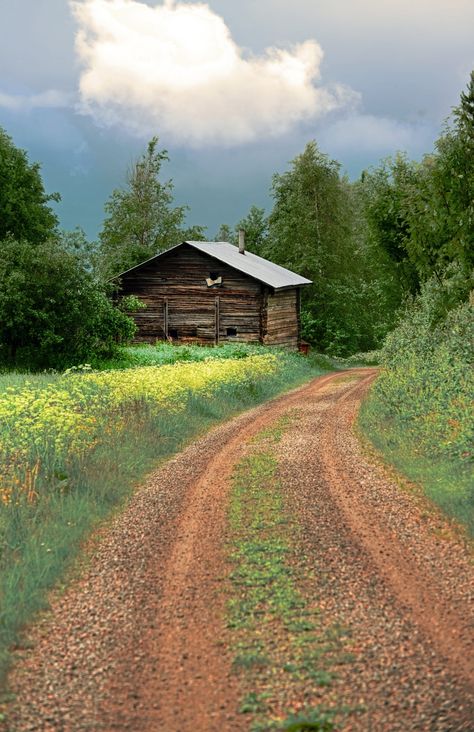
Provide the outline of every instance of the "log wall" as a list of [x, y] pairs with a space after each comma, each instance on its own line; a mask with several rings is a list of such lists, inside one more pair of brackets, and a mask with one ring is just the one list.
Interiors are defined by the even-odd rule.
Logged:
[[266, 298], [266, 312], [263, 342], [268, 345], [278, 345], [296, 350], [298, 348], [300, 328], [299, 315], [299, 290], [296, 288], [276, 292], [273, 294], [267, 294]]
[[[175, 251], [132, 271], [121, 278], [121, 295], [135, 294], [147, 305], [147, 309], [131, 315], [139, 328], [135, 341], [153, 343], [158, 339], [164, 339], [167, 335], [179, 341], [221, 342], [226, 341], [259, 342], [261, 338], [261, 319], [263, 300], [262, 287], [260, 283], [230, 267], [188, 246], [184, 245]], [[222, 286], [208, 288], [206, 281], [211, 274], [222, 277]], [[236, 329], [236, 335], [228, 335], [227, 329]], [[217, 333], [217, 314], [219, 325]]]

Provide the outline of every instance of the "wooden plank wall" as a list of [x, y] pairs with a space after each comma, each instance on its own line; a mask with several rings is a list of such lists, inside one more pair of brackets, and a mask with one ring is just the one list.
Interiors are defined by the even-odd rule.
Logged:
[[298, 289], [294, 288], [277, 292], [273, 294], [268, 294], [266, 301], [266, 332], [263, 339], [264, 344], [282, 346], [296, 350], [298, 348], [300, 324], [299, 323], [299, 296]]
[[[179, 341], [216, 342], [216, 297], [219, 297], [219, 341], [259, 342], [261, 335], [262, 288], [260, 283], [196, 250], [189, 246], [183, 247], [122, 277], [122, 295], [134, 294], [146, 303], [147, 309], [132, 315], [139, 329], [135, 340], [139, 342], [154, 342], [165, 337], [165, 300], [168, 304], [168, 331], [177, 331]], [[208, 288], [206, 281], [211, 272], [223, 278], [222, 287]], [[226, 328], [236, 328], [237, 335], [228, 337]]]

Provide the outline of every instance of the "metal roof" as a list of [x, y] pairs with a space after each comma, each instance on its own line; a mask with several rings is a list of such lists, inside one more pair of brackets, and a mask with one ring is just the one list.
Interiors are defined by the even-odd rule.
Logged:
[[311, 281], [291, 271], [248, 251], [243, 254], [240, 253], [238, 247], [226, 242], [186, 241], [163, 252], [122, 273], [119, 277], [176, 249], [184, 244], [188, 244], [197, 250], [212, 257], [257, 280], [277, 290], [311, 284]]

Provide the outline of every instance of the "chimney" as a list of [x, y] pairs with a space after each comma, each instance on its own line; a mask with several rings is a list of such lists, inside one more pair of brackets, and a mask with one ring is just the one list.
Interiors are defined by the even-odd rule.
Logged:
[[241, 229], [239, 229], [239, 253], [241, 254], [245, 254], [245, 231]]

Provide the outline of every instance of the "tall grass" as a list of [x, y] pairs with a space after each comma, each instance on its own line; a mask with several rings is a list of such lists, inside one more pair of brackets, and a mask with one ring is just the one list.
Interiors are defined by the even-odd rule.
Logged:
[[[8, 499], [0, 504], [0, 673], [4, 673], [9, 663], [11, 646], [18, 642], [20, 630], [36, 611], [47, 604], [47, 593], [68, 568], [79, 550], [81, 542], [93, 528], [125, 500], [142, 477], [160, 461], [180, 449], [190, 440], [217, 422], [265, 400], [320, 373], [307, 358], [281, 354], [277, 356], [256, 356], [215, 364], [211, 371], [209, 362], [197, 364], [186, 372], [184, 363], [174, 367], [134, 369], [116, 374], [75, 374], [53, 380], [49, 386], [38, 385], [38, 393], [43, 400], [47, 394], [82, 394], [92, 387], [102, 393], [104, 410], [88, 410], [90, 399], [77, 399], [70, 412], [88, 420], [92, 414], [98, 421], [95, 431], [80, 433], [86, 444], [77, 450], [66, 440], [64, 450], [56, 445], [55, 435], [45, 428], [43, 445], [40, 438], [30, 457], [30, 479], [38, 454], [43, 457], [35, 477], [34, 491], [22, 490], [21, 484], [12, 492], [12, 455], [4, 450], [2, 472], [8, 488]], [[167, 369], [176, 370], [176, 379], [190, 378], [200, 370], [207, 371], [211, 376], [202, 388], [185, 388], [179, 391], [179, 398], [156, 402], [156, 383], [165, 377]], [[110, 379], [116, 379], [117, 393], [111, 398]], [[271, 368], [257, 368], [259, 363], [273, 364]], [[228, 377], [218, 379], [219, 367]], [[149, 383], [151, 397], [147, 398], [145, 383]], [[130, 383], [136, 384], [136, 394], [130, 387]], [[24, 391], [18, 388], [9, 395]]]
[[51, 383], [53, 383], [60, 378], [60, 374], [56, 372], [47, 372], [34, 374], [25, 372], [25, 373], [18, 372], [0, 372], [0, 396], [10, 387], [22, 387], [29, 383], [37, 385], [39, 387], [44, 387]]

